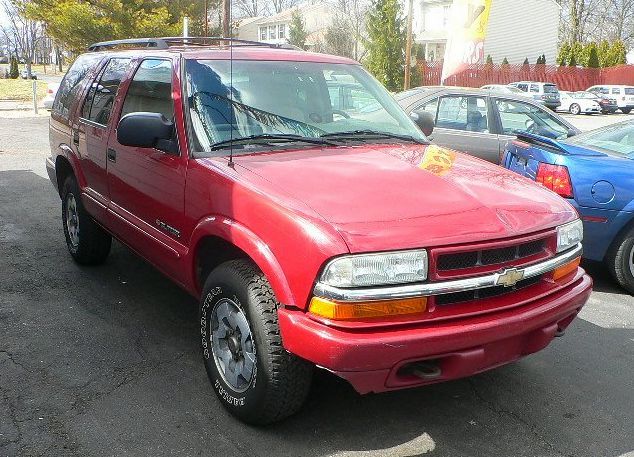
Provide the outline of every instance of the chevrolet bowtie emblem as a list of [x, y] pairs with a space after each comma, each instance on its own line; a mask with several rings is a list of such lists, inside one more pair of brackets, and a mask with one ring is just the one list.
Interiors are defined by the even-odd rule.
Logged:
[[524, 278], [524, 270], [520, 270], [513, 268], [507, 269], [498, 275], [496, 282], [496, 285], [500, 285], [506, 287], [511, 287]]

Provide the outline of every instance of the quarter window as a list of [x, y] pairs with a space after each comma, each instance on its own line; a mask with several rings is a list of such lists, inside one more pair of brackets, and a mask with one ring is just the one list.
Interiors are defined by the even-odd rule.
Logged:
[[170, 61], [155, 59], [147, 59], [142, 62], [129, 86], [126, 96], [121, 115], [122, 117], [127, 114], [135, 112], [147, 112], [163, 114], [167, 119], [171, 120], [174, 115], [174, 105], [172, 97], [172, 66]]
[[130, 59], [111, 59], [92, 85], [84, 103], [82, 111], [82, 117], [102, 125], [107, 125], [108, 123], [117, 92], [122, 79], [127, 71], [130, 63]]

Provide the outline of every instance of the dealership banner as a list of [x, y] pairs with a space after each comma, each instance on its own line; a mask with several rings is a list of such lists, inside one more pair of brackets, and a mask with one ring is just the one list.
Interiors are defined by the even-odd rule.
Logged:
[[450, 14], [448, 39], [445, 53], [441, 81], [441, 85], [449, 77], [462, 71], [470, 64], [484, 63], [484, 42], [492, 0], [454, 0], [450, 10]]

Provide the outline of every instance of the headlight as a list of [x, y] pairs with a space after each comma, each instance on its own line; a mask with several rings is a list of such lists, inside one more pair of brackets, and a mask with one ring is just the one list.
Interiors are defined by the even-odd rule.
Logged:
[[575, 246], [583, 240], [583, 225], [580, 219], [578, 219], [570, 223], [557, 227], [557, 253], [564, 251]]
[[320, 281], [325, 284], [337, 287], [349, 287], [372, 286], [418, 282], [426, 280], [428, 268], [428, 259], [426, 250], [412, 250], [387, 253], [368, 254], [344, 256], [333, 260], [327, 264]]

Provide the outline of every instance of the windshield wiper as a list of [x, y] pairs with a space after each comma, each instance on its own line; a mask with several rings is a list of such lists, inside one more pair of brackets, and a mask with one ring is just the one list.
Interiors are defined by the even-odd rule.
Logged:
[[394, 139], [421, 144], [427, 144], [429, 143], [411, 136], [371, 130], [355, 130], [353, 131], [348, 131], [323, 134], [319, 136], [322, 138], [341, 140], [353, 140], [375, 138], [385, 138]]
[[210, 148], [211, 151], [222, 149], [236, 145], [260, 144], [273, 143], [289, 143], [298, 142], [310, 144], [333, 146], [337, 146], [337, 144], [322, 138], [308, 137], [292, 134], [260, 134], [230, 139], [213, 144]]

